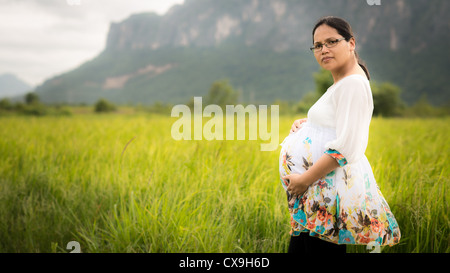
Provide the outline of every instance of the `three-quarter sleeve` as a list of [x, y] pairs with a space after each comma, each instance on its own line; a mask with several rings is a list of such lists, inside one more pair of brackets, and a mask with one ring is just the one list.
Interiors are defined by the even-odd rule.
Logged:
[[332, 101], [335, 109], [336, 139], [329, 142], [325, 145], [326, 150], [333, 150], [341, 154], [345, 159], [346, 163], [351, 164], [361, 159], [364, 155], [368, 143], [370, 123], [373, 111], [373, 102], [372, 95], [368, 81], [360, 77], [348, 77], [341, 80], [332, 95]]
[[324, 152], [324, 153], [329, 155], [330, 156], [335, 159], [340, 166], [341, 167], [345, 166], [348, 163], [346, 159], [342, 154], [337, 151], [332, 149], [329, 149]]

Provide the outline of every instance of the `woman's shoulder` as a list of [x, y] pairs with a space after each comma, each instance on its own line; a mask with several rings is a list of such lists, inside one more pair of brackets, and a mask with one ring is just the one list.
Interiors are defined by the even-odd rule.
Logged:
[[342, 79], [336, 83], [333, 93], [333, 98], [338, 99], [344, 97], [349, 97], [358, 98], [361, 100], [371, 100], [372, 96], [372, 93], [369, 81], [365, 76], [358, 74], [353, 74], [348, 76], [347, 76]]
[[368, 85], [369, 83], [369, 81], [365, 75], [357, 74], [352, 74], [343, 78], [336, 83], [336, 87], [338, 87], [344, 85]]

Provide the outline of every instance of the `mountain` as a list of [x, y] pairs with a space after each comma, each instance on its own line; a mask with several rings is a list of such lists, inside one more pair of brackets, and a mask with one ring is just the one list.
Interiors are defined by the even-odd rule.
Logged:
[[230, 83], [241, 92], [240, 102], [259, 103], [270, 103], [277, 99], [284, 100], [300, 100], [304, 94], [314, 89], [312, 74], [320, 69], [309, 49], [312, 42], [312, 27], [321, 16], [333, 15], [343, 17], [352, 25], [357, 41], [357, 47], [359, 54], [368, 66], [373, 80], [377, 82], [389, 81], [402, 87], [402, 98], [409, 103], [416, 101], [422, 94], [426, 94], [429, 100], [437, 104], [450, 101], [450, 92], [446, 78], [449, 71], [447, 66], [450, 56], [446, 47], [450, 40], [450, 26], [448, 19], [450, 2], [443, 0], [400, 0], [380, 1], [380, 5], [370, 5], [364, 0], [229, 0], [225, 1], [209, 0], [186, 0], [184, 4], [175, 6], [162, 17], [153, 13], [136, 14], [119, 23], [111, 23], [104, 51], [95, 58], [74, 70], [47, 80], [35, 89], [44, 102], [92, 103], [102, 97], [118, 103], [152, 103], [157, 101], [173, 103], [186, 103], [192, 96], [205, 96], [212, 82], [222, 79], [229, 79]]
[[26, 93], [31, 91], [32, 87], [12, 74], [8, 73], [0, 75], [0, 99], [14, 97], [23, 95]]

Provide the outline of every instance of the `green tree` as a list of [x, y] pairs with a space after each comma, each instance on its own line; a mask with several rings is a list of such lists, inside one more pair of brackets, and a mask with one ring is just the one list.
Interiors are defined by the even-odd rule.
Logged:
[[25, 95], [25, 101], [27, 105], [29, 105], [36, 104], [40, 102], [39, 96], [35, 93], [34, 92], [30, 92]]
[[330, 86], [333, 85], [334, 81], [332, 76], [330, 72], [329, 71], [322, 68], [317, 72], [313, 74], [313, 75], [315, 82], [316, 87], [316, 91], [319, 95], [318, 98], [323, 95]]
[[8, 111], [13, 109], [13, 106], [11, 102], [8, 98], [4, 98], [0, 100], [0, 109], [4, 110], [8, 110]]
[[300, 101], [296, 106], [296, 112], [303, 113], [307, 113], [308, 111], [320, 97], [321, 96], [318, 92], [314, 92], [312, 91], [305, 94]]
[[117, 108], [114, 104], [105, 99], [99, 99], [95, 105], [95, 112], [99, 113], [104, 112], [111, 112], [116, 110]]
[[441, 107], [434, 107], [429, 101], [426, 94], [422, 94], [420, 98], [410, 107], [406, 108], [404, 112], [404, 115], [410, 117], [440, 117], [444, 116], [449, 115], [450, 111], [450, 107], [445, 105]]
[[229, 84], [228, 80], [215, 81], [211, 86], [208, 94], [205, 101], [206, 104], [215, 104], [220, 106], [224, 109], [226, 105], [234, 105], [238, 103], [239, 92], [233, 89], [231, 85]]
[[48, 114], [48, 110], [46, 106], [40, 102], [39, 96], [34, 92], [30, 92], [25, 95], [25, 105], [21, 106], [20, 105], [16, 107], [18, 111], [27, 115], [42, 116]]
[[316, 89], [305, 94], [300, 101], [296, 106], [296, 112], [302, 113], [306, 113], [309, 109], [326, 91], [334, 82], [331, 73], [327, 70], [322, 68], [317, 72], [313, 73], [313, 77], [315, 82]]
[[387, 117], [400, 115], [400, 114], [404, 107], [404, 104], [400, 97], [401, 89], [397, 86], [389, 82], [383, 82], [382, 84], [378, 84], [372, 81], [371, 86], [373, 96], [374, 108], [374, 115], [379, 115]]

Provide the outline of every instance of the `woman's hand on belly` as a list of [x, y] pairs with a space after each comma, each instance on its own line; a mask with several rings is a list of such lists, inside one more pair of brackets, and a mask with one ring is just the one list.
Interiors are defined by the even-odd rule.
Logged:
[[307, 121], [307, 118], [303, 118], [305, 119], [301, 119], [295, 120], [291, 127], [290, 133], [292, 133], [296, 131], [301, 128], [303, 123]]
[[300, 175], [295, 173], [286, 175], [281, 178], [289, 183], [287, 190], [291, 195], [296, 196], [301, 196], [308, 188], [312, 184], [319, 179], [335, 169], [340, 166], [334, 158], [327, 154], [323, 154], [307, 171]]
[[310, 184], [306, 182], [303, 175], [297, 174], [293, 173], [295, 174], [289, 174], [285, 176], [282, 177], [283, 180], [288, 181], [289, 185], [288, 184], [287, 190], [289, 193], [295, 197], [301, 196], [308, 188]]

